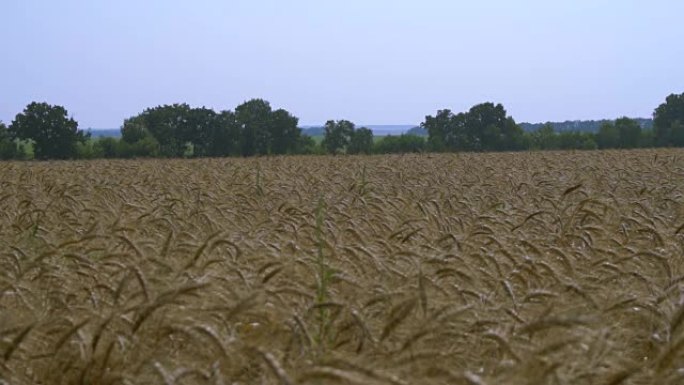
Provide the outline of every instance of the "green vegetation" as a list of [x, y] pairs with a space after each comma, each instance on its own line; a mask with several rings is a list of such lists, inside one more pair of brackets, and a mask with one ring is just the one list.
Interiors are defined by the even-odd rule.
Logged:
[[622, 118], [613, 120], [518, 125], [512, 116], [508, 115], [503, 105], [488, 102], [476, 105], [466, 112], [454, 113], [448, 109], [440, 110], [433, 116], [428, 115], [422, 124], [403, 135], [377, 137], [366, 127], [357, 128], [353, 122], [346, 120], [329, 120], [322, 129], [323, 135], [311, 137], [303, 134], [297, 117], [283, 109], [273, 110], [268, 101], [252, 98], [234, 109], [217, 112], [205, 107], [195, 108], [185, 104], [164, 105], [146, 109], [138, 115], [125, 119], [121, 128], [121, 139], [109, 137], [91, 139], [90, 134], [78, 130], [78, 124], [62, 106], [53, 106], [46, 103], [32, 103], [7, 127], [0, 122], [0, 159], [71, 159], [165, 157], [213, 157], [303, 154], [375, 154], [466, 151], [473, 152], [544, 150], [562, 150], [621, 149], [655, 147], [684, 147], [684, 94], [672, 95], [654, 110], [653, 120]]
[[347, 147], [355, 130], [355, 126], [351, 121], [344, 120], [335, 121], [331, 120], [325, 123], [325, 132], [323, 141], [321, 142], [321, 146], [325, 149], [327, 153], [333, 154], [337, 154], [344, 151]]
[[15, 140], [13, 140], [6, 126], [0, 121], [0, 160], [3, 160], [20, 158], [19, 147]]
[[34, 156], [38, 159], [65, 159], [74, 158], [77, 153], [77, 145], [86, 141], [89, 136], [78, 130], [78, 124], [74, 119], [69, 117], [65, 108], [60, 106], [53, 106], [46, 103], [37, 103], [33, 102], [27, 106], [23, 112], [18, 114], [9, 128], [10, 140], [20, 139], [33, 141]]
[[679, 95], [673, 94], [667, 97], [666, 102], [660, 105], [654, 112], [654, 135], [655, 143], [660, 146], [684, 146], [684, 93]]
[[601, 148], [636, 148], [642, 146], [643, 143], [641, 126], [635, 120], [624, 117], [623, 118], [617, 119], [615, 123], [604, 123], [601, 127], [597, 136], [597, 142]]
[[[524, 131], [529, 132], [537, 130], [546, 124], [551, 124], [555, 132], [575, 131], [591, 133], [595, 133], [599, 131], [601, 126], [606, 123], [615, 123], [615, 120], [609, 120], [605, 119], [603, 120], [580, 120], [557, 122], [535, 123], [521, 123], [519, 124]], [[653, 119], [635, 118], [634, 120], [644, 129], [650, 130], [653, 129]]]
[[417, 153], [425, 151], [427, 142], [425, 137], [421, 136], [406, 134], [396, 136], [386, 136], [379, 139], [374, 146], [374, 153], [381, 154], [406, 153]]
[[351, 136], [349, 145], [347, 149], [347, 153], [352, 154], [371, 154], [373, 150], [374, 140], [373, 133], [369, 128], [362, 127], [354, 131]]
[[433, 149], [440, 151], [497, 151], [520, 150], [525, 148], [523, 142], [524, 137], [522, 129], [517, 125], [512, 117], [506, 116], [506, 111], [501, 104], [484, 103], [475, 106], [465, 113], [454, 114], [449, 110], [440, 110], [435, 117], [427, 116], [423, 126], [427, 129], [429, 136], [428, 142]]

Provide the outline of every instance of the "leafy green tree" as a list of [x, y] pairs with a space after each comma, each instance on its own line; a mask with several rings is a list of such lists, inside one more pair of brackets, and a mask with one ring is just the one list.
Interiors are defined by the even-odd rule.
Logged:
[[552, 123], [546, 123], [538, 129], [530, 133], [530, 145], [531, 149], [546, 150], [558, 149], [557, 136], [553, 127]]
[[505, 110], [502, 116], [493, 103], [483, 103], [473, 106], [466, 115], [466, 119], [465, 132], [469, 150], [498, 150], [501, 133], [501, 127], [503, 126], [505, 118]]
[[231, 111], [222, 111], [216, 115], [209, 129], [209, 135], [210, 139], [206, 146], [206, 156], [219, 157], [241, 155], [240, 140], [240, 128], [236, 119], [236, 115]]
[[103, 156], [102, 152], [100, 147], [95, 145], [94, 141], [87, 141], [83, 142], [77, 142], [76, 146], [77, 154], [77, 159], [91, 159], [102, 158]]
[[640, 124], [635, 120], [627, 117], [623, 117], [615, 120], [615, 127], [618, 132], [619, 136], [619, 148], [636, 148], [640, 146], [641, 139], [642, 135], [642, 130]]
[[340, 121], [328, 120], [325, 125], [325, 135], [321, 144], [328, 154], [337, 154], [344, 151], [349, 144], [355, 129], [355, 125], [351, 122], [346, 120], [338, 120]]
[[4, 123], [0, 121], [0, 141], [11, 140], [10, 134], [7, 127]]
[[430, 147], [438, 151], [444, 150], [491, 151], [515, 150], [522, 149], [524, 145], [524, 134], [522, 130], [515, 122], [513, 118], [506, 115], [506, 111], [501, 104], [483, 103], [474, 106], [466, 113], [453, 114], [450, 110], [440, 110], [435, 117], [427, 116], [425, 122], [420, 125], [428, 131]]
[[356, 129], [352, 132], [347, 150], [347, 153], [352, 154], [371, 154], [373, 150], [373, 131], [365, 127], [361, 127], [363, 128]]
[[516, 124], [512, 117], [508, 117], [502, 104], [495, 104], [487, 102], [472, 107], [466, 115], [466, 137], [468, 141], [470, 149], [475, 150], [497, 151], [516, 150], [520, 149], [522, 141], [523, 133], [522, 129]]
[[520, 126], [515, 122], [514, 117], [507, 117], [504, 125], [501, 131], [501, 135], [500, 140], [499, 149], [506, 151], [516, 151], [523, 150], [527, 148], [524, 140], [524, 132]]
[[601, 126], [597, 134], [596, 139], [598, 147], [602, 149], [607, 149], [616, 148], [620, 147], [621, 140], [620, 133], [617, 127], [611, 122], [604, 122]]
[[33, 102], [26, 107], [22, 113], [17, 114], [9, 129], [11, 137], [24, 140], [32, 140], [34, 144], [34, 156], [38, 159], [68, 159], [77, 157], [77, 143], [86, 141], [90, 135], [78, 130], [78, 124], [74, 119], [69, 117], [66, 109], [61, 106], [53, 106], [46, 103], [39, 103]]
[[[194, 133], [193, 128], [189, 123], [191, 110], [188, 104], [172, 104], [159, 106], [147, 109], [140, 114], [125, 121], [122, 130], [123, 143], [132, 144], [145, 141], [145, 145], [139, 146], [148, 150], [154, 142], [147, 137], [150, 136], [157, 142], [159, 155], [167, 157], [179, 157], [185, 155], [189, 140]], [[128, 153], [130, 149], [124, 145], [123, 149]], [[139, 155], [136, 149], [135, 156]]]
[[625, 117], [621, 117], [614, 122], [607, 121], [602, 124], [596, 136], [596, 141], [600, 149], [621, 148], [626, 149], [629, 148], [635, 148], [641, 146], [642, 142], [642, 132], [641, 127], [638, 121]]
[[122, 129], [122, 141], [128, 144], [142, 143], [138, 146], [130, 146], [122, 145], [121, 149], [129, 156], [148, 156], [152, 153], [158, 153], [164, 156], [178, 157], [190, 154], [196, 157], [237, 155], [241, 152], [240, 143], [241, 132], [235, 114], [229, 110], [218, 113], [206, 107], [192, 108], [186, 104], [175, 104], [155, 107], [144, 111], [139, 115], [126, 120]]
[[642, 132], [638, 147], [645, 148], [650, 148], [655, 146], [655, 142], [654, 131], [653, 129], [643, 129]]
[[[247, 156], [273, 153], [280, 154], [291, 153], [296, 151], [301, 130], [297, 127], [298, 119], [285, 110], [272, 111], [269, 103], [261, 99], [252, 99], [237, 107], [235, 113], [228, 111], [216, 112], [205, 107], [193, 108], [186, 104], [165, 105], [147, 109], [143, 113], [126, 120], [122, 128], [122, 140], [128, 144], [134, 144], [145, 140], [149, 143], [143, 149], [150, 150], [155, 147], [149, 137], [156, 140], [159, 148], [157, 152], [164, 156], [176, 157], [192, 155], [197, 157], [214, 156], [227, 156], [240, 154]], [[133, 147], [121, 145], [125, 153], [131, 153]], [[139, 151], [133, 151], [135, 156], [139, 155]]]
[[283, 154], [292, 153], [296, 151], [299, 138], [301, 134], [301, 129], [297, 127], [299, 119], [292, 115], [287, 111], [283, 109], [278, 109], [271, 114], [270, 130], [271, 148], [271, 153], [280, 155]]
[[0, 121], [0, 160], [4, 160], [13, 159], [18, 157], [18, 148], [17, 143], [13, 140], [7, 127]]
[[[163, 151], [160, 143], [148, 128], [148, 125], [153, 124], [160, 121], [159, 117], [155, 116], [164, 113], [158, 106], [157, 108], [145, 110], [142, 114], [125, 120], [121, 130], [122, 135], [121, 140], [115, 143], [107, 141], [101, 143], [103, 156], [107, 158], [112, 157], [132, 158], [143, 157], [174, 156], [180, 156], [179, 154], [181, 147], [179, 138], [163, 138], [165, 145]], [[154, 126], [158, 136], [164, 131], [171, 133], [172, 129], [166, 127]]]
[[191, 107], [185, 103], [181, 104], [165, 105], [146, 110], [143, 114], [147, 129], [159, 144], [159, 149], [160, 155], [170, 157], [180, 157], [186, 153], [188, 137], [192, 135], [188, 123]]
[[122, 140], [118, 141], [118, 145], [116, 151], [118, 157], [125, 158], [153, 157], [166, 156], [161, 154], [160, 149], [161, 148], [159, 142], [151, 135], [133, 143], [129, 143]]
[[235, 111], [237, 122], [240, 128], [241, 148], [242, 156], [265, 155], [269, 153], [270, 139], [270, 132], [269, 128], [271, 121], [271, 116], [272, 110], [270, 104], [266, 101], [262, 99], [252, 99], [238, 106]]
[[151, 135], [145, 124], [144, 117], [136, 116], [125, 120], [123, 125], [121, 129], [121, 138], [124, 142], [132, 144], [141, 140]]
[[443, 110], [439, 110], [435, 116], [426, 116], [425, 121], [421, 125], [428, 133], [428, 143], [433, 151], [439, 151], [463, 149], [467, 146], [465, 136], [465, 114], [454, 115], [448, 108]]
[[425, 151], [426, 147], [426, 138], [422, 136], [410, 134], [401, 134], [403, 135], [395, 136], [390, 135], [380, 138], [374, 145], [374, 153], [382, 154], [403, 153], [419, 153]]
[[314, 139], [311, 136], [303, 134], [299, 136], [295, 149], [295, 153], [300, 154], [308, 155], [317, 154], [323, 154], [325, 153], [322, 147], [318, 145]]
[[96, 153], [100, 154], [104, 158], [115, 158], [119, 156], [118, 151], [119, 141], [115, 138], [109, 137], [101, 138], [94, 143], [96, 149]]
[[670, 126], [670, 145], [677, 147], [684, 147], [684, 121], [676, 120]]
[[598, 148], [594, 134], [586, 132], [572, 131], [564, 131], [559, 133], [557, 138], [558, 142], [558, 148], [564, 150], [571, 150], [575, 149], [580, 150], [592, 150]]
[[218, 114], [212, 110], [204, 107], [199, 108], [191, 108], [186, 113], [186, 123], [183, 128], [184, 128], [181, 139], [183, 142], [192, 146], [192, 155], [196, 157], [203, 157], [217, 155], [212, 153], [215, 148], [212, 147], [217, 138], [215, 137], [220, 125]]
[[684, 146], [684, 93], [679, 95], [672, 94], [667, 97], [665, 102], [656, 108], [653, 115], [654, 121], [654, 139], [657, 145], [662, 146]]

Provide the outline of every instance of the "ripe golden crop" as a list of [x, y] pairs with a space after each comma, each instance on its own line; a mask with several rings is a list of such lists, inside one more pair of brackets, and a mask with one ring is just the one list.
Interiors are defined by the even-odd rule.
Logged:
[[635, 151], [507, 153], [353, 157], [286, 157], [238, 159], [0, 163], [0, 384], [648, 384], [684, 384], [684, 163], [682, 150], [641, 150]]

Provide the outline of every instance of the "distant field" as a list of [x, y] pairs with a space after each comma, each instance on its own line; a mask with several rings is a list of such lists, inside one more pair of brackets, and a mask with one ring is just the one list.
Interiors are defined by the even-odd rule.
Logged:
[[99, 129], [95, 130], [90, 130], [91, 135], [93, 138], [108, 137], [113, 137], [117, 138], [121, 137], [121, 130], [119, 129]]
[[39, 162], [0, 162], [0, 383], [14, 384], [498, 384], [682, 384], [684, 355], [684, 159], [683, 150], [608, 151], [380, 156], [301, 156], [241, 159]]
[[[313, 135], [315, 136], [311, 136], [314, 141], [318, 144], [319, 144], [323, 141], [324, 137], [324, 135]], [[385, 134], [380, 134], [382, 135], [374, 135], [373, 138], [374, 143], [389, 135]]]

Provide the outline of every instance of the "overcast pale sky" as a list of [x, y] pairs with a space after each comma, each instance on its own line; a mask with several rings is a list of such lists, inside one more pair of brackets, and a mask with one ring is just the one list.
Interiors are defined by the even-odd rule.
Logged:
[[0, 120], [8, 123], [32, 100], [64, 105], [83, 127], [114, 128], [146, 107], [177, 102], [230, 110], [243, 101], [258, 96], [294, 113], [302, 124], [319, 124], [329, 119], [348, 119], [360, 124], [416, 124], [443, 107], [460, 112], [481, 101], [501, 102], [518, 121], [615, 118], [619, 116], [648, 117], [669, 93], [684, 93], [684, 0], [491, 0], [487, 1], [419, 0], [0, 0]]

